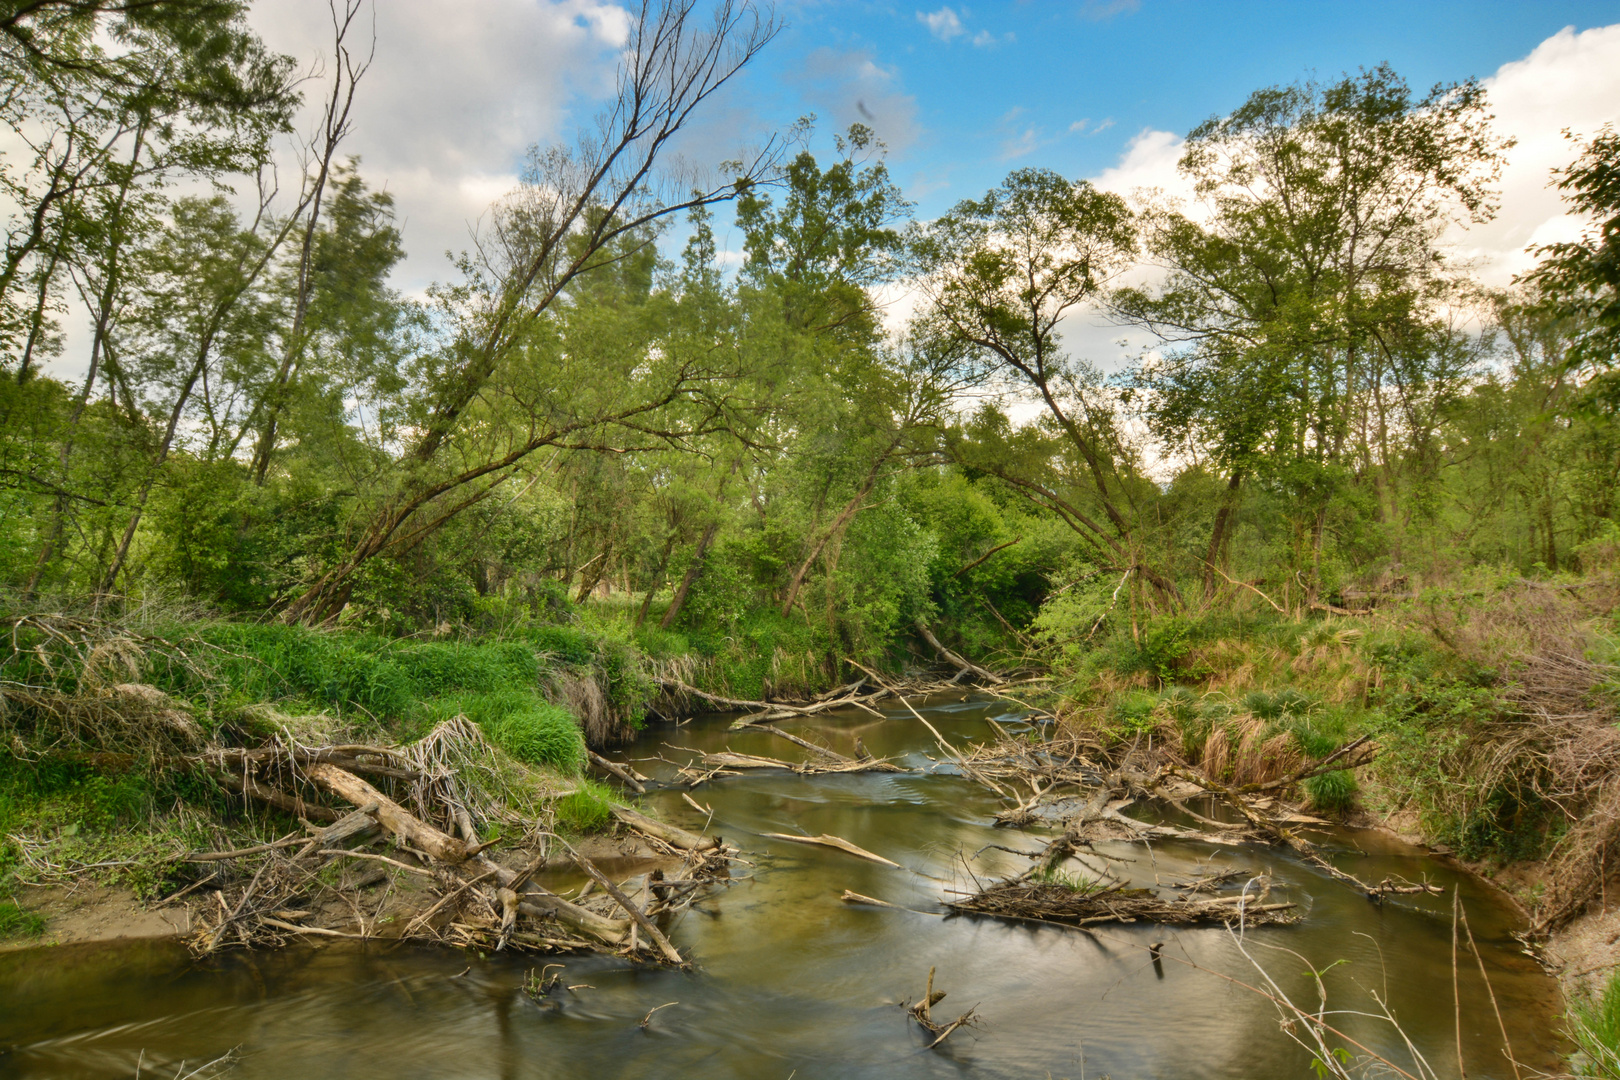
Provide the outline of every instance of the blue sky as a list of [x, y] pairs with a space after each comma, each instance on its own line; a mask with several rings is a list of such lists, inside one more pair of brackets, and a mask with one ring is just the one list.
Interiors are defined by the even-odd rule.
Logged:
[[[884, 91], [866, 104], [872, 123], [891, 144], [895, 171], [926, 214], [986, 189], [1016, 165], [1041, 164], [1075, 176], [1094, 176], [1119, 161], [1130, 139], [1146, 128], [1183, 133], [1212, 114], [1232, 109], [1256, 88], [1313, 76], [1325, 79], [1387, 61], [1416, 88], [1493, 73], [1567, 26], [1580, 30], [1620, 22], [1620, 3], [1438, 3], [1434, 2], [1276, 3], [1167, 0], [900, 5], [846, 0], [779, 7], [789, 27], [748, 81], [778, 121], [807, 108], [837, 126], [858, 118], [859, 93], [874, 88]], [[852, 77], [860, 60], [868, 61], [887, 76]]]
[[[1415, 88], [1475, 76], [1485, 80], [1504, 134], [1520, 139], [1502, 181], [1502, 213], [1495, 223], [1456, 239], [1498, 285], [1524, 266], [1526, 245], [1566, 237], [1574, 227], [1547, 186], [1548, 170], [1573, 156], [1559, 130], [1589, 131], [1620, 116], [1620, 2], [1352, 2], [1279, 4], [1174, 0], [898, 4], [873, 0], [780, 0], [776, 8], [787, 27], [748, 73], [704, 114], [684, 146], [696, 163], [716, 163], [812, 111], [821, 117], [819, 146], [852, 121], [868, 119], [890, 145], [892, 172], [925, 217], [994, 186], [1013, 167], [1042, 165], [1128, 194], [1146, 186], [1174, 192], [1180, 138], [1198, 122], [1239, 105], [1252, 90], [1314, 75], [1325, 80], [1388, 60]], [[408, 293], [452, 276], [444, 251], [461, 249], [492, 201], [513, 188], [526, 148], [566, 138], [603, 105], [630, 15], [617, 0], [458, 0], [446, 19], [447, 0], [375, 0], [376, 55], [357, 98], [355, 131], [345, 148], [362, 156], [365, 177], [395, 195], [409, 257], [394, 279]], [[326, 0], [258, 0], [250, 18], [273, 47], [311, 61], [330, 46]], [[310, 110], [323, 93], [311, 83]]]

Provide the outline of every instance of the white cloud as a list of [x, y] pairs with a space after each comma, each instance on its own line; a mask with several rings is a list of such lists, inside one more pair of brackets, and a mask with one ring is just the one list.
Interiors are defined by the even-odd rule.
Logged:
[[841, 131], [857, 121], [871, 127], [896, 155], [913, 144], [920, 133], [916, 118], [917, 108], [915, 98], [902, 90], [895, 70], [878, 64], [870, 52], [862, 50], [843, 51], [824, 47], [811, 52], [794, 80], [801, 84], [804, 99], [823, 120], [831, 120], [834, 130]]
[[1145, 128], [1130, 140], [1118, 164], [1105, 170], [1092, 180], [1099, 188], [1129, 197], [1156, 192], [1185, 201], [1191, 194], [1191, 186], [1176, 168], [1183, 151], [1183, 137], [1172, 132]]
[[1577, 155], [1577, 148], [1561, 134], [1564, 129], [1587, 138], [1606, 122], [1620, 121], [1620, 24], [1577, 33], [1570, 26], [1542, 42], [1524, 59], [1511, 62], [1483, 81], [1494, 115], [1496, 133], [1518, 139], [1501, 177], [1501, 209], [1494, 221], [1457, 234], [1458, 255], [1477, 261], [1478, 272], [1487, 285], [1504, 286], [1536, 262], [1528, 247], [1575, 237], [1581, 222], [1569, 216], [1559, 192], [1550, 185], [1552, 168], [1569, 164]]
[[[434, 0], [386, 0], [375, 5], [376, 59], [357, 90], [353, 131], [340, 152], [360, 155], [367, 182], [394, 194], [408, 258], [395, 274], [395, 285], [411, 293], [450, 273], [443, 252], [468, 247], [468, 230], [494, 199], [512, 188], [526, 147], [562, 136], [594, 110], [595, 101], [612, 91], [617, 51], [627, 39], [630, 17], [623, 7], [594, 0], [490, 0], [458, 7], [453, 18]], [[279, 0], [251, 8], [250, 20], [272, 49], [296, 56], [303, 65], [331, 51], [331, 29], [326, 0]], [[327, 84], [317, 79], [306, 85], [301, 130], [312, 130]], [[369, 26], [363, 26], [358, 52], [369, 46]]]
[[[962, 18], [968, 14], [965, 8], [959, 13], [947, 5], [937, 11], [931, 12], [916, 11], [916, 19], [927, 27], [931, 35], [943, 42], [948, 43], [969, 33]], [[1011, 31], [1000, 36], [986, 29], [981, 29], [971, 35], [968, 43], [979, 48], [991, 48], [1015, 41], [1015, 36]]]
[[959, 16], [951, 7], [945, 6], [937, 11], [929, 13], [917, 12], [917, 19], [928, 27], [930, 33], [940, 40], [948, 42], [966, 32]]

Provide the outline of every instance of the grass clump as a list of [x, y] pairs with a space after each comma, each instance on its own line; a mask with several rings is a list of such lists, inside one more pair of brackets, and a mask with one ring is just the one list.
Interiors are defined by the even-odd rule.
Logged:
[[560, 827], [572, 833], [581, 834], [601, 831], [611, 822], [611, 809], [612, 791], [603, 785], [592, 780], [582, 780], [579, 788], [558, 800], [555, 805], [556, 820]]
[[47, 922], [43, 916], [25, 909], [12, 900], [0, 901], [0, 940], [16, 938], [37, 938], [43, 934]]
[[576, 773], [584, 766], [585, 742], [579, 726], [567, 710], [544, 700], [536, 691], [504, 690], [487, 693], [459, 694], [435, 699], [427, 705], [431, 720], [444, 720], [458, 714], [464, 715], [481, 729], [490, 740], [512, 757], [526, 764], [550, 766], [570, 774]]
[[1042, 883], [1065, 888], [1082, 896], [1092, 894], [1103, 888], [1102, 883], [1081, 873], [1064, 870], [1058, 866], [1048, 866], [1036, 872], [1034, 878]]
[[1580, 1049], [1575, 1059], [1580, 1075], [1608, 1080], [1620, 1080], [1620, 977], [1611, 976], [1600, 995], [1573, 1001], [1567, 1021], [1567, 1033]]

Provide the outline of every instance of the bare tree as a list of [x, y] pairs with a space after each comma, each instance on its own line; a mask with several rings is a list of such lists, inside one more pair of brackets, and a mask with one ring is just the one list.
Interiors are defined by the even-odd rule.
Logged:
[[[335, 0], [329, 4], [335, 43], [335, 62], [333, 84], [317, 138], [311, 141], [311, 156], [316, 165], [304, 227], [296, 280], [292, 321], [278, 368], [249, 422], [257, 422], [263, 414], [251, 467], [255, 484], [262, 486], [276, 445], [279, 419], [305, 348], [304, 332], [312, 290], [312, 260], [325, 191], [339, 146], [351, 130], [351, 115], [355, 91], [375, 56], [375, 32], [370, 51], [363, 61], [357, 60], [345, 43], [364, 0], [343, 0], [341, 11]], [[310, 171], [306, 160], [304, 172]]]

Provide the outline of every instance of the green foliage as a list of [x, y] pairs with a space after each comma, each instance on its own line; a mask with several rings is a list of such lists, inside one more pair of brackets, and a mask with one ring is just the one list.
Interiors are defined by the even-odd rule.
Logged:
[[1620, 1080], [1620, 976], [1611, 975], [1598, 996], [1572, 999], [1567, 1020], [1566, 1032], [1579, 1048], [1577, 1062], [1580, 1068], [1579, 1075], [1607, 1080]]
[[440, 720], [461, 713], [480, 726], [496, 745], [518, 760], [528, 764], [550, 766], [567, 773], [577, 773], [585, 761], [584, 739], [577, 721], [567, 710], [547, 702], [534, 691], [508, 690], [488, 693], [463, 694], [437, 699], [429, 704], [430, 713]]
[[0, 941], [12, 938], [30, 938], [42, 936], [47, 922], [43, 916], [23, 908], [13, 900], [0, 900]]
[[1200, 672], [1185, 668], [1184, 662], [1195, 642], [1196, 623], [1183, 616], [1169, 616], [1151, 620], [1142, 626], [1135, 664], [1143, 670], [1149, 671], [1162, 681], [1169, 681], [1180, 675], [1189, 678], [1197, 678]]
[[1035, 880], [1045, 884], [1060, 886], [1081, 895], [1089, 895], [1098, 891], [1104, 887], [1102, 882], [1078, 872], [1064, 870], [1059, 866], [1047, 866], [1040, 869], [1033, 875]]
[[1545, 261], [1528, 277], [1542, 289], [1549, 308], [1574, 325], [1576, 335], [1569, 352], [1569, 366], [1591, 378], [1584, 391], [1594, 403], [1612, 413], [1620, 406], [1620, 373], [1615, 369], [1620, 351], [1620, 133], [1608, 123], [1582, 147], [1578, 159], [1560, 171], [1559, 187], [1577, 211], [1587, 216], [1590, 223], [1580, 241], [1559, 243], [1540, 249]]
[[610, 788], [591, 780], [581, 779], [579, 788], [557, 800], [555, 810], [559, 826], [574, 834], [585, 834], [600, 831], [608, 826], [612, 819], [611, 810], [614, 794]]
[[1112, 703], [1110, 716], [1117, 734], [1123, 737], [1146, 733], [1153, 730], [1157, 723], [1156, 711], [1160, 702], [1155, 695], [1143, 692], [1127, 692], [1116, 697]]
[[1354, 805], [1358, 787], [1353, 774], [1347, 771], [1340, 770], [1326, 773], [1307, 779], [1304, 783], [1308, 804], [1314, 810], [1332, 813], [1347, 811]]

